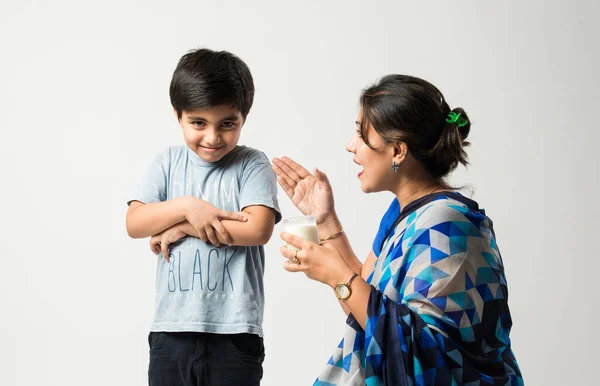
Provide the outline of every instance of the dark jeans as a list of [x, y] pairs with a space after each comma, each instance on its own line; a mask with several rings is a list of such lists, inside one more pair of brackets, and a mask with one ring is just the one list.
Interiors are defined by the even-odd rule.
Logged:
[[260, 385], [263, 373], [262, 365], [264, 358], [264, 346], [262, 338], [254, 334], [221, 334], [186, 332], [151, 332], [148, 337], [150, 348], [150, 361], [148, 375], [150, 386], [249, 386]]

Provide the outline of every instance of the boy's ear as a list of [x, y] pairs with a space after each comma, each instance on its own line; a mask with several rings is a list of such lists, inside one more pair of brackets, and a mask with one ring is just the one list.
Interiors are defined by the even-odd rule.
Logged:
[[178, 115], [177, 111], [175, 107], [173, 107], [173, 112], [177, 119], [180, 120], [179, 116]]

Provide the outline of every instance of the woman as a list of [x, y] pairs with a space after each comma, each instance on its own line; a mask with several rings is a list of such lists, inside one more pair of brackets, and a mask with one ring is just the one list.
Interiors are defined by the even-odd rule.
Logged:
[[470, 120], [462, 108], [450, 109], [440, 91], [425, 80], [403, 75], [389, 75], [362, 92], [356, 132], [346, 147], [363, 170], [359, 176], [364, 193], [390, 191], [396, 196], [382, 219], [369, 256], [362, 264], [353, 251], [336, 214], [331, 186], [325, 174], [315, 168], [313, 175], [289, 158], [273, 159], [273, 167], [281, 187], [303, 213], [316, 216], [321, 243], [317, 244], [286, 233], [282, 233], [282, 239], [300, 250], [282, 247], [281, 252], [287, 259], [285, 269], [291, 272], [303, 272], [310, 278], [331, 286], [348, 316], [344, 338], [315, 383], [321, 385], [519, 385], [524, 383], [510, 345], [509, 332], [512, 324], [507, 302], [506, 280], [491, 221], [477, 203], [455, 192], [445, 181], [445, 177], [460, 164], [467, 165], [466, 140], [470, 130]]

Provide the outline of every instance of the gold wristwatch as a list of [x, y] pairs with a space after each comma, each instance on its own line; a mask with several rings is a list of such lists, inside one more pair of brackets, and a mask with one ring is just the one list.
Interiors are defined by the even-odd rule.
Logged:
[[358, 276], [358, 273], [354, 273], [354, 275], [345, 283], [340, 283], [335, 286], [334, 290], [338, 299], [342, 300], [346, 300], [347, 299], [351, 296], [352, 292], [350, 286], [351, 282], [355, 279], [354, 278]]

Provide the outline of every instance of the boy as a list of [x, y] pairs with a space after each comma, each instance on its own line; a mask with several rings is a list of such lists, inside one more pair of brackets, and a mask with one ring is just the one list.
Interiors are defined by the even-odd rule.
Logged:
[[200, 49], [188, 53], [181, 58], [174, 72], [170, 87], [171, 102], [183, 132], [186, 145], [169, 148], [157, 156], [129, 204], [127, 216], [127, 231], [131, 238], [151, 237], [151, 249], [159, 255], [156, 282], [156, 310], [149, 337], [150, 352], [149, 385], [260, 385], [264, 355], [262, 323], [264, 300], [263, 282], [264, 264], [264, 245], [270, 239], [274, 226], [281, 218], [277, 200], [276, 178], [264, 153], [238, 144], [241, 129], [253, 103], [254, 87], [251, 73], [243, 61], [229, 52]]

